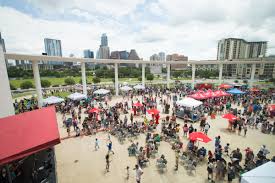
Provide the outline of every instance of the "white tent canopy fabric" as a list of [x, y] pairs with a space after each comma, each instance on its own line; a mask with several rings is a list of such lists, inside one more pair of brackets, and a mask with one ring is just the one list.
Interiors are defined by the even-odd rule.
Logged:
[[81, 100], [86, 98], [86, 95], [79, 93], [75, 92], [77, 93], [70, 94], [68, 97], [69, 99], [74, 100]]
[[110, 93], [110, 91], [105, 89], [99, 89], [93, 92], [95, 94], [100, 94], [104, 95]]
[[146, 88], [142, 85], [138, 84], [139, 85], [134, 86], [134, 89], [140, 90], [144, 90]]
[[193, 108], [194, 106], [194, 108], [200, 106], [202, 104], [204, 104], [200, 101], [196, 100], [192, 98], [187, 97], [183, 99], [176, 102], [177, 105], [187, 107]]
[[242, 175], [241, 179], [241, 183], [274, 183], [275, 181], [275, 177], [274, 173], [275, 167], [275, 162], [270, 161], [254, 169], [243, 174]]
[[44, 105], [49, 104], [49, 105], [59, 103], [64, 102], [64, 99], [62, 98], [57, 97], [53, 96], [51, 96], [45, 99], [43, 99], [43, 103]]
[[122, 91], [127, 91], [125, 92], [132, 90], [132, 88], [128, 86], [124, 86], [120, 88]]

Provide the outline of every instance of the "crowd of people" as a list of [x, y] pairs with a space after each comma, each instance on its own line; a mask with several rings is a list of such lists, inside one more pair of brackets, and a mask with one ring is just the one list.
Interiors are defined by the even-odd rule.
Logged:
[[[61, 113], [64, 127], [67, 131], [69, 137], [84, 135], [92, 135], [102, 131], [106, 131], [117, 138], [122, 143], [127, 139], [131, 140], [131, 144], [128, 148], [128, 152], [129, 156], [135, 156], [138, 162], [133, 166], [136, 171], [136, 181], [140, 182], [145, 167], [152, 157], [156, 158], [161, 141], [165, 141], [170, 144], [175, 153], [175, 170], [179, 169], [179, 162], [182, 162], [185, 168], [191, 172], [196, 169], [197, 166], [201, 166], [200, 162], [207, 162], [208, 181], [220, 180], [224, 180], [226, 176], [229, 183], [236, 177], [239, 177], [244, 171], [248, 171], [270, 160], [271, 156], [268, 157], [269, 151], [265, 145], [258, 149], [246, 148], [244, 155], [238, 148], [231, 151], [230, 144], [224, 141], [221, 136], [215, 137], [215, 148], [207, 150], [204, 146], [200, 147], [196, 141], [189, 139], [189, 135], [194, 132], [201, 132], [208, 135], [212, 125], [210, 121], [217, 115], [228, 113], [234, 114], [237, 118], [228, 122], [228, 130], [231, 134], [235, 133], [239, 135], [246, 136], [249, 130], [258, 130], [263, 133], [275, 135], [275, 122], [272, 120], [268, 106], [275, 99], [272, 91], [260, 91], [257, 93], [246, 90], [249, 94], [241, 95], [234, 95], [217, 98], [211, 98], [203, 100], [203, 105], [196, 108], [186, 110], [186, 114], [183, 118], [183, 123], [177, 121], [176, 113], [181, 107], [176, 105], [176, 101], [195, 92], [190, 87], [183, 85], [172, 89], [153, 87], [148, 87], [144, 90], [129, 93], [123, 97], [124, 99], [110, 106], [110, 98], [105, 97], [103, 101], [84, 100], [80, 101], [65, 100], [63, 103], [56, 105], [57, 110]], [[37, 104], [36, 99], [32, 98], [14, 102], [14, 108], [20, 112], [32, 110], [37, 108]], [[105, 156], [106, 164], [106, 172], [110, 171], [110, 158], [114, 153], [112, 149], [112, 142], [110, 136], [108, 136], [108, 150]], [[162, 154], [157, 158], [156, 165], [159, 169], [164, 170], [168, 162], [164, 154]], [[199, 128], [189, 121], [190, 116], [188, 111], [193, 111], [198, 117]], [[134, 142], [140, 134], [144, 134], [146, 138], [144, 146]], [[148, 114], [148, 110], [154, 109], [161, 109], [158, 114]], [[99, 149], [99, 139], [95, 140], [95, 149]], [[188, 142], [186, 147], [183, 142], [187, 140]], [[129, 176], [129, 165], [126, 168]], [[83, 119], [83, 112], [87, 115]], [[160, 117], [162, 112], [164, 117]]]

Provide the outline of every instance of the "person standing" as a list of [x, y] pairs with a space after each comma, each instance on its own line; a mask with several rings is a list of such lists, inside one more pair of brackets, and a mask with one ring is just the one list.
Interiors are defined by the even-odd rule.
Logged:
[[134, 169], [136, 172], [136, 181], [137, 183], [141, 183], [141, 175], [143, 174], [143, 170], [137, 165], [135, 165], [135, 169]]
[[179, 170], [178, 169], [179, 159], [179, 150], [177, 150], [175, 154], [175, 171]]
[[99, 148], [99, 142], [97, 138], [95, 140], [95, 150], [96, 152]]
[[244, 137], [246, 137], [247, 132], [248, 128], [247, 130], [247, 124], [244, 124], [243, 128], [244, 130]]
[[210, 126], [208, 122], [207, 121], [204, 127], [204, 132], [207, 136], [207, 134], [210, 128]]

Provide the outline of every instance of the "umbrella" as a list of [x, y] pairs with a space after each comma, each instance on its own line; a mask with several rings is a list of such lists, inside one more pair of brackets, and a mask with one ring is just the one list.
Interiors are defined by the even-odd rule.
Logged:
[[217, 87], [227, 89], [234, 87], [232, 85], [226, 84], [222, 84]]
[[128, 86], [124, 86], [120, 88], [122, 91], [127, 91], [125, 92], [132, 90], [132, 88]]
[[68, 97], [69, 99], [74, 100], [81, 100], [86, 98], [86, 95], [79, 93], [72, 93], [74, 94], [70, 94]]
[[93, 108], [89, 110], [88, 113], [99, 113], [100, 111], [101, 110], [97, 108]]
[[99, 89], [95, 91], [92, 93], [97, 94], [104, 94], [102, 95], [107, 94], [111, 91], [104, 89]]
[[57, 97], [53, 96], [51, 96], [45, 99], [43, 99], [43, 103], [46, 104], [54, 104], [64, 102], [64, 99], [62, 98]]
[[204, 103], [200, 102], [202, 101], [194, 100], [196, 99], [186, 97], [186, 98], [183, 99], [176, 102], [177, 105], [187, 107], [193, 108], [194, 106], [194, 108], [199, 106]]
[[191, 132], [193, 133], [189, 134], [189, 139], [192, 141], [200, 141], [206, 143], [210, 142], [212, 139], [211, 139], [205, 134], [201, 132]]
[[144, 90], [146, 88], [142, 85], [139, 84], [135, 86], [132, 88], [139, 90]]
[[139, 102], [136, 103], [132, 105], [138, 107], [142, 107], [144, 105]]
[[228, 113], [223, 115], [222, 114], [222, 118], [223, 118], [230, 120], [234, 120], [238, 118], [234, 115], [230, 113]]
[[251, 88], [250, 91], [253, 92], [258, 92], [261, 91], [257, 88]]
[[275, 104], [273, 104], [271, 105], [268, 106], [269, 111], [275, 111]]
[[235, 89], [228, 90], [227, 93], [234, 94], [242, 94], [246, 93], [238, 89], [234, 88]]
[[154, 114], [155, 115], [161, 112], [154, 108], [146, 111], [150, 114]]

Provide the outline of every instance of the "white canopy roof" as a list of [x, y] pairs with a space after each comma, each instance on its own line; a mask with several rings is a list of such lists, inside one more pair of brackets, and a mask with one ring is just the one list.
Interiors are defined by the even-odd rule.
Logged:
[[120, 88], [122, 91], [128, 91], [132, 90], [132, 88], [128, 86], [124, 86]]
[[140, 90], [144, 90], [146, 88], [142, 85], [138, 84], [139, 85], [134, 86], [134, 89]]
[[275, 181], [274, 171], [275, 169], [275, 162], [270, 161], [254, 169], [243, 174], [242, 173], [241, 183], [274, 183]]
[[62, 98], [57, 97], [53, 96], [51, 96], [45, 99], [43, 99], [43, 103], [44, 105], [49, 104], [54, 104], [59, 103], [64, 101], [64, 99]]
[[70, 94], [68, 97], [69, 99], [74, 100], [81, 100], [86, 98], [86, 95], [79, 93], [75, 92], [77, 93]]
[[192, 98], [187, 97], [183, 99], [176, 102], [176, 104], [181, 106], [193, 108], [193, 107], [197, 107], [201, 105], [203, 103], [200, 101], [196, 100]]
[[107, 94], [111, 91], [104, 89], [99, 89], [93, 92], [95, 94]]

